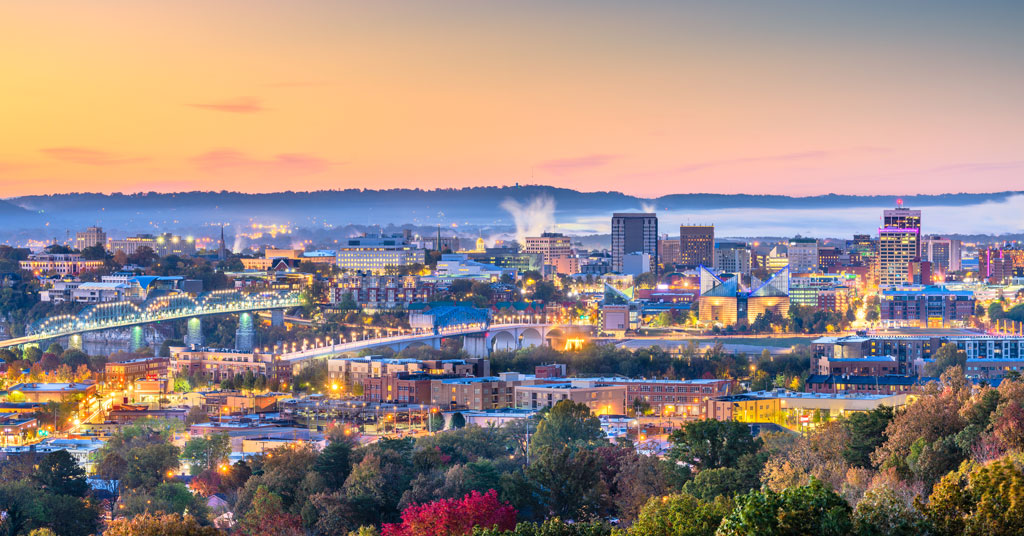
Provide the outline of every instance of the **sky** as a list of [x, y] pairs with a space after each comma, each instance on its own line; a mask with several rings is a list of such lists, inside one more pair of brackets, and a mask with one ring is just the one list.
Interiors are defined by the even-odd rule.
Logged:
[[253, 192], [330, 189], [545, 184], [587, 191], [613, 190], [646, 197], [677, 193], [892, 194], [1024, 190], [1024, 2], [1014, 1], [670, 1], [429, 1], [134, 0], [130, 2], [4, 0], [0, 14], [0, 196], [88, 191], [107, 192], [226, 190]]

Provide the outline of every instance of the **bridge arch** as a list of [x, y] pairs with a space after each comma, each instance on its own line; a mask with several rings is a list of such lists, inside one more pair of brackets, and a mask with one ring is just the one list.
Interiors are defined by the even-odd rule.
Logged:
[[492, 351], [515, 351], [517, 348], [517, 339], [510, 331], [498, 331], [493, 336], [491, 340], [491, 345]]
[[535, 347], [544, 345], [544, 339], [539, 331], [535, 328], [526, 328], [519, 334], [519, 347], [524, 348]]

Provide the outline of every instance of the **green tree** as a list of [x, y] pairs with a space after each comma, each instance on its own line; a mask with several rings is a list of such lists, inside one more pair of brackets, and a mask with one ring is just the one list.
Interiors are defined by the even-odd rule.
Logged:
[[924, 371], [927, 376], [938, 377], [949, 369], [958, 366], [962, 369], [966, 366], [967, 354], [963, 351], [958, 349], [955, 343], [946, 343], [937, 351], [933, 355], [933, 362], [927, 363]]
[[568, 446], [558, 448], [550, 447], [543, 449], [539, 455], [533, 459], [527, 471], [528, 475], [539, 488], [542, 497], [550, 515], [566, 519], [579, 520], [593, 519], [602, 515], [607, 511], [609, 504], [608, 489], [601, 477], [601, 459], [594, 451], [574, 449]]
[[625, 534], [629, 536], [713, 536], [724, 518], [732, 509], [732, 503], [727, 499], [720, 497], [712, 501], [704, 501], [684, 493], [660, 497], [656, 496], [650, 498], [641, 510], [637, 519]]
[[190, 471], [193, 476], [197, 475], [205, 470], [216, 470], [218, 466], [227, 459], [231, 452], [230, 438], [225, 432], [203, 436], [193, 437], [187, 441], [182, 452], [182, 458], [190, 463]]
[[570, 400], [561, 400], [551, 408], [546, 413], [538, 424], [537, 429], [531, 439], [531, 448], [537, 451], [544, 448], [560, 448], [565, 445], [574, 446], [595, 446], [605, 442], [605, 436], [601, 428], [600, 421], [590, 410], [586, 405], [577, 403]]
[[826, 536], [845, 536], [852, 530], [851, 509], [845, 500], [816, 479], [812, 479], [809, 485], [787, 488], [779, 494], [769, 489], [756, 491], [737, 497], [736, 506], [723, 520], [716, 534], [720, 536], [757, 536], [761, 535], [784, 536], [799, 536], [811, 534]]
[[760, 447], [762, 443], [760, 439], [753, 439], [748, 424], [732, 421], [722, 421], [708, 419], [685, 424], [682, 428], [672, 432], [668, 438], [672, 445], [669, 455], [671, 459], [691, 465], [700, 470], [735, 466], [742, 456], [755, 453]]
[[460, 429], [466, 426], [466, 422], [464, 417], [461, 412], [456, 412], [451, 416], [450, 423], [450, 428], [455, 429]]
[[315, 463], [313, 469], [320, 474], [328, 488], [332, 490], [337, 490], [341, 488], [351, 471], [351, 462], [352, 446], [350, 442], [341, 440], [332, 440], [319, 454]]
[[89, 489], [85, 472], [68, 452], [64, 450], [59, 450], [47, 454], [40, 459], [34, 476], [42, 489], [58, 495], [67, 495], [77, 497], [84, 497]]
[[843, 451], [843, 457], [850, 465], [866, 468], [872, 467], [870, 456], [885, 440], [884, 432], [894, 417], [893, 407], [881, 406], [873, 410], [865, 412], [853, 412], [846, 420], [844, 424], [849, 433], [849, 439]]

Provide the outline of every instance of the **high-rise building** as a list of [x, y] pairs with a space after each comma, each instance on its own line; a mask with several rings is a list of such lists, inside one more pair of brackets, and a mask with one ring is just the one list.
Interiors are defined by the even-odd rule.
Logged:
[[933, 270], [943, 273], [961, 271], [961, 244], [959, 240], [937, 236], [924, 237], [922, 241], [921, 259], [932, 263]]
[[675, 265], [681, 263], [680, 248], [682, 242], [678, 239], [669, 239], [667, 235], [663, 235], [658, 243], [658, 247], [660, 262], [665, 265], [670, 269]]
[[96, 226], [92, 226], [83, 231], [76, 232], [74, 248], [80, 251], [86, 248], [98, 245], [105, 248], [107, 244], [107, 235], [101, 227]]
[[883, 214], [883, 225], [879, 230], [879, 253], [878, 257], [879, 273], [879, 285], [895, 285], [905, 282], [907, 278], [909, 263], [921, 256], [921, 211], [905, 208], [899, 199], [896, 209], [886, 209]]
[[560, 233], [542, 233], [541, 237], [525, 237], [525, 252], [529, 254], [538, 254], [542, 256], [543, 263], [549, 272], [561, 274], [574, 274], [579, 272], [579, 260], [573, 253], [571, 239]]
[[612, 272], [622, 272], [624, 255], [628, 253], [646, 253], [650, 255], [650, 265], [653, 267], [658, 265], [658, 223], [656, 213], [614, 213], [612, 218], [611, 235]]
[[714, 262], [714, 225], [680, 225], [680, 244], [679, 248], [680, 258], [679, 262], [683, 267], [693, 269], [699, 266], [712, 267]]
[[788, 260], [791, 272], [796, 273], [804, 273], [817, 271], [819, 266], [818, 249], [818, 243], [816, 239], [812, 238], [798, 238], [789, 239], [787, 246], [788, 254]]

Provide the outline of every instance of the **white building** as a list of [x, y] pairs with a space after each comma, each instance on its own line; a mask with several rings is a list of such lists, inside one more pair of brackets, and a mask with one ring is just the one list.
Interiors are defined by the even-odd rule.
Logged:
[[345, 245], [337, 249], [337, 265], [343, 269], [383, 274], [389, 268], [425, 263], [425, 251], [408, 244], [402, 237], [361, 237], [347, 240]]

